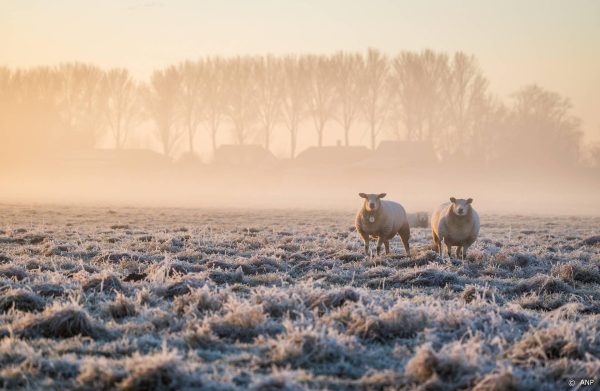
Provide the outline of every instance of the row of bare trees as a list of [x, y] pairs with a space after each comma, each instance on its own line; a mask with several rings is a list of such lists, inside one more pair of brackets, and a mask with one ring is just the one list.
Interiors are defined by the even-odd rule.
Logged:
[[440, 156], [520, 161], [533, 156], [543, 163], [559, 158], [562, 163], [574, 164], [579, 160], [581, 134], [579, 121], [571, 115], [569, 100], [532, 85], [516, 92], [507, 105], [490, 94], [487, 81], [475, 58], [459, 52], [452, 55], [430, 51], [403, 52], [392, 58], [373, 48], [364, 54], [341, 52], [330, 55], [215, 57], [183, 62], [154, 72], [146, 83], [140, 83], [125, 69], [103, 70], [92, 65], [74, 63], [23, 70], [0, 69], [0, 143], [9, 151], [26, 144], [31, 152], [61, 146], [94, 147], [100, 138], [109, 135], [115, 148], [123, 148], [132, 132], [143, 123], [150, 124], [165, 155], [172, 157], [182, 147], [193, 154], [199, 132], [209, 134], [213, 150], [217, 148], [217, 137], [227, 124], [236, 143], [243, 144], [257, 138], [269, 150], [275, 132], [287, 133], [291, 157], [296, 155], [300, 130], [313, 127], [319, 147], [323, 145], [324, 136], [334, 128], [342, 129], [345, 146], [350, 144], [353, 131], [367, 132], [370, 147], [374, 149], [384, 132], [400, 140], [432, 142]]
[[0, 132], [1, 144], [6, 152], [17, 151], [21, 154], [36, 153], [61, 147], [93, 148], [105, 132], [109, 132], [116, 148], [122, 148], [131, 130], [139, 124], [144, 114], [141, 85], [124, 69], [114, 69], [106, 71], [91, 65], [74, 63], [52, 67], [39, 67], [31, 69], [12, 71], [6, 68], [0, 68]]

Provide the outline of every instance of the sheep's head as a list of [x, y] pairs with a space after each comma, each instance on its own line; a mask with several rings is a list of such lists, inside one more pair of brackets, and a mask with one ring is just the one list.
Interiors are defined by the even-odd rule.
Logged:
[[380, 199], [385, 197], [386, 193], [375, 194], [371, 194], [359, 193], [360, 197], [365, 199], [364, 202], [364, 206], [365, 210], [369, 212], [373, 212], [377, 211], [380, 207], [381, 203]]
[[450, 200], [452, 204], [452, 212], [456, 215], [460, 216], [464, 216], [468, 214], [471, 210], [471, 205], [473, 201], [473, 199], [472, 198], [464, 199], [456, 199], [455, 197], [451, 197]]

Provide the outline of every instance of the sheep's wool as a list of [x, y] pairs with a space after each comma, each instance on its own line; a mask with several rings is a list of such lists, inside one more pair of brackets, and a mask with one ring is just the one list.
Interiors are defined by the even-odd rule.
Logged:
[[375, 222], [375, 218], [372, 214], [369, 218], [369, 222], [373, 223]]

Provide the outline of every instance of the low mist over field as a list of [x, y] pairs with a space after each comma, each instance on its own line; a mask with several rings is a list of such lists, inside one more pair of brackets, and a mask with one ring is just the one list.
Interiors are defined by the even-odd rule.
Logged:
[[506, 100], [497, 98], [476, 58], [463, 52], [403, 51], [393, 56], [372, 48], [362, 53], [338, 52], [327, 55], [308, 55], [209, 57], [179, 63], [153, 72], [148, 80], [138, 80], [126, 69], [103, 69], [90, 64], [76, 63], [24, 69], [0, 68], [1, 98], [2, 177], [4, 181], [0, 196], [4, 201], [84, 203], [254, 208], [348, 208], [355, 204], [358, 191], [386, 191], [413, 209], [427, 209], [451, 195], [475, 197], [485, 211], [573, 214], [599, 213], [600, 158], [598, 145], [585, 141], [581, 120], [574, 115], [569, 99], [532, 83], [519, 89]]

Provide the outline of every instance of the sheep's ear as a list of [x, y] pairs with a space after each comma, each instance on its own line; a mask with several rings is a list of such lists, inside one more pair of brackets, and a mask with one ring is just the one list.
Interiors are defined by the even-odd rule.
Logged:
[[380, 199], [385, 197], [387, 194], [388, 193], [381, 193], [378, 195], [378, 199], [379, 197]]
[[363, 198], [367, 198], [367, 195], [364, 193], [359, 193], [359, 195], [358, 193], [359, 197]]
[[456, 198], [454, 197], [450, 197], [450, 199], [451, 203], [455, 203], [456, 202]]
[[466, 202], [467, 204], [471, 204], [473, 201], [473, 199], [472, 198], [468, 198]]

